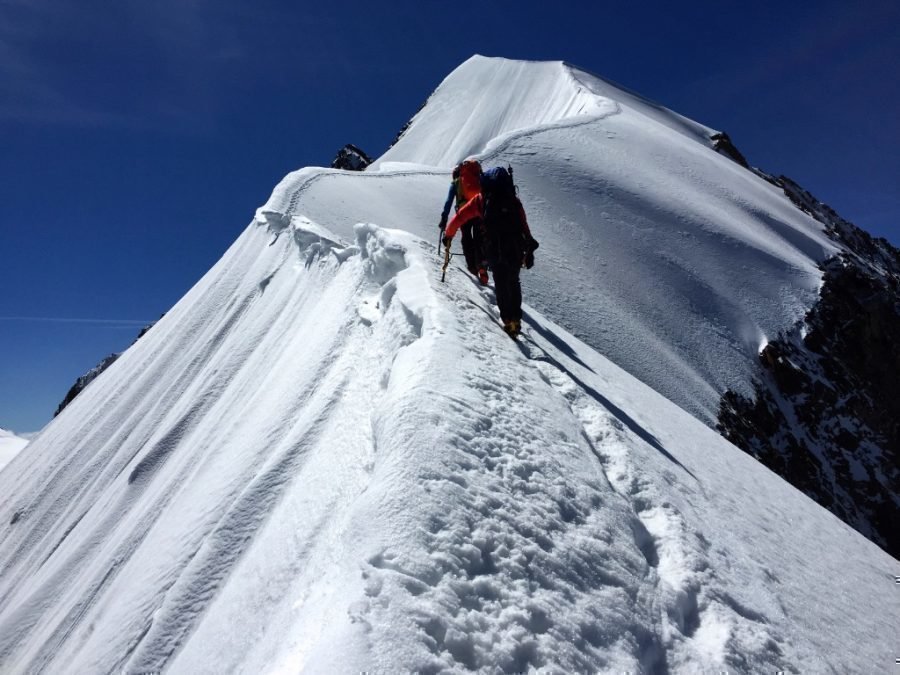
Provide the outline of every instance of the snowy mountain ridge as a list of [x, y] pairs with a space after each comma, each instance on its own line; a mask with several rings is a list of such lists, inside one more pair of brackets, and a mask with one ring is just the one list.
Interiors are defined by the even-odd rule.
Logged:
[[373, 164], [373, 169], [382, 169], [400, 163], [451, 168], [463, 158], [476, 154], [490, 160], [501, 151], [499, 147], [515, 136], [527, 135], [558, 126], [587, 123], [620, 113], [623, 106], [706, 145], [713, 130], [666, 109], [630, 91], [564, 62], [531, 62], [491, 58], [475, 55], [448, 76], [425, 105], [407, 125], [395, 144]]
[[[778, 190], [691, 137], [616, 100], [596, 103], [618, 113], [551, 120], [542, 111], [540, 130], [513, 128], [528, 121], [521, 110], [504, 118], [502, 96], [465, 125], [471, 140], [442, 138], [466, 152], [494, 147], [490, 162], [511, 162], [542, 254], [526, 281], [525, 339], [515, 344], [499, 328], [493, 294], [454, 265], [442, 285], [434, 248], [438, 210], [447, 189], [448, 165], [424, 166], [440, 149], [415, 147], [419, 124], [440, 122], [427, 108], [444, 104], [441, 87], [374, 172], [303, 169], [285, 178], [228, 252], [162, 319], [81, 393], [29, 446], [29, 458], [0, 475], [0, 670], [39, 672], [462, 672], [866, 671], [886, 668], [894, 654], [883, 628], [900, 622], [893, 594], [897, 561], [714, 432], [701, 420], [716, 402], [716, 372], [740, 362], [746, 374], [763, 338], [802, 315], [821, 280], [815, 260], [836, 250], [817, 222], [796, 210]], [[525, 90], [559, 91], [559, 66], [513, 65]], [[507, 62], [473, 58], [447, 79], [503, 83], [486, 72]], [[733, 270], [757, 264], [768, 273], [735, 282]], [[716, 337], [703, 355], [688, 348], [706, 330]], [[533, 103], [568, 114], [582, 108]]]
[[[722, 393], [729, 389], [749, 395], [756, 355], [768, 338], [802, 318], [817, 296], [822, 277], [817, 263], [840, 250], [812, 217], [797, 210], [782, 191], [713, 150], [707, 129], [591, 75], [560, 63], [541, 64], [474, 57], [447, 77], [412, 121], [398, 142], [362, 175], [308, 168], [286, 175], [257, 215], [259, 222], [277, 222], [299, 214], [329, 224], [348, 237], [355, 222], [387, 223], [431, 240], [453, 163], [476, 151], [485, 163], [512, 164], [525, 208], [543, 251], [533, 274], [524, 276], [525, 294], [535, 307], [621, 366], [714, 427]], [[544, 92], [562, 90], [563, 104], [549, 105]], [[575, 112], [571, 117], [555, 118], [548, 111]], [[484, 88], [499, 81], [498, 92]]]
[[[32, 476], [11, 489], [18, 516], [4, 533], [0, 661], [40, 670], [275, 670], [500, 668], [509, 672], [531, 668], [648, 670], [694, 666], [754, 669], [840, 663], [851, 669], [885, 657], [877, 623], [897, 613], [869, 577], [874, 569], [887, 578], [891, 559], [685, 413], [531, 310], [524, 354], [498, 329], [491, 296], [458, 271], [441, 287], [430, 262], [430, 245], [405, 234], [360, 225], [353, 244], [299, 219], [270, 247], [265, 228], [254, 225], [202, 282], [142, 339], [67, 408], [35, 443]], [[821, 600], [809, 577], [835, 579], [837, 592], [821, 609], [846, 615], [858, 647], [839, 656], [830, 648], [848, 629], [808, 613]], [[133, 420], [104, 429], [102, 419]], [[808, 549], [841, 553], [808, 557]]]

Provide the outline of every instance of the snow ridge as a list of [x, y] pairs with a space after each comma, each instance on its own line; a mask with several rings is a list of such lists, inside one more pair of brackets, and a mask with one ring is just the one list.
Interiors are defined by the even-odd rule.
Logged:
[[[444, 80], [423, 109], [415, 116], [398, 142], [373, 164], [370, 171], [402, 162], [450, 168], [467, 156], [484, 152], [492, 141], [519, 130], [555, 124], [574, 117], [606, 114], [612, 102], [599, 96], [577, 82], [563, 62], [530, 62], [488, 58], [476, 55], [464, 63]], [[486, 91], [492, 92], [489, 98], [482, 95]]]
[[[562, 64], [538, 64], [477, 57], [466, 62], [437, 89], [401, 140], [365, 173], [307, 169], [286, 176], [256, 216], [263, 223], [301, 214], [328, 224], [339, 235], [350, 239], [354, 223], [371, 221], [433, 239], [453, 160], [441, 166], [427, 166], [446, 151], [450, 132], [472, 140], [471, 148], [488, 164], [511, 164], [534, 234], [542, 243], [538, 264], [525, 281], [526, 296], [537, 309], [707, 423], [714, 426], [721, 394], [728, 389], [748, 394], [759, 344], [796, 322], [814, 302], [822, 278], [818, 263], [836, 250], [819, 223], [797, 210], [780, 190], [711, 149], [706, 128], [587, 73]], [[546, 101], [530, 94], [486, 88], [511, 68], [526, 91], [559, 91], [566, 100], [593, 100], [585, 109], [556, 106], [574, 114], [561, 118], [545, 117]], [[519, 106], [515, 125], [504, 126], [511, 118], [507, 106]], [[466, 87], [469, 81], [485, 81], [485, 88]], [[468, 102], [456, 111], [455, 95]], [[476, 106], [480, 112], [477, 118], [468, 114]]]
[[[656, 671], [676, 668], [796, 670], [792, 664], [855, 669], [861, 654], [879, 654], [878, 625], [897, 619], [896, 610], [860, 579], [893, 561], [703, 426], [529, 308], [521, 351], [499, 329], [492, 293], [454, 268], [440, 285], [432, 245], [403, 232], [358, 224], [351, 245], [328, 229], [299, 216], [267, 226], [253, 225], [198, 286], [73, 402], [34, 443], [30, 473], [0, 478], [14, 516], [0, 535], [0, 665], [18, 671], [269, 671], [526, 669]], [[837, 580], [829, 609], [846, 614], [857, 650], [828, 653], [835, 634], [817, 617], [798, 623], [799, 608], [815, 606], [815, 593], [797, 574]], [[773, 503], [823, 536], [816, 550], [857, 552], [839, 559], [826, 556], [795, 569], [811, 539], [764, 510]], [[753, 541], [766, 552], [752, 563], [740, 541]]]
[[[287, 177], [228, 252], [160, 322], [72, 402], [29, 446], [29, 458], [0, 475], [0, 670], [36, 672], [234, 672], [685, 671], [859, 672], [881, 668], [893, 655], [883, 626], [900, 624], [893, 591], [896, 561], [730, 444], [683, 409], [718, 401], [716, 374], [754, 354], [763, 335], [799, 314], [819, 281], [813, 259], [830, 248], [819, 229], [763, 181], [693, 139], [680, 121], [638, 99], [606, 100], [574, 84], [564, 67], [474, 59], [465, 67], [499, 92], [503, 107], [533, 78], [536, 91], [563, 97], [554, 103], [524, 93], [519, 113], [485, 107], [462, 136], [409, 146], [443, 96], [435, 95], [377, 173], [306, 169]], [[543, 256], [526, 280], [525, 340], [514, 344], [500, 329], [493, 295], [454, 264], [439, 283], [435, 220], [447, 187], [447, 165], [421, 166], [453, 141], [512, 163]], [[697, 335], [711, 335], [702, 354], [690, 350]], [[586, 96], [603, 110], [572, 106]], [[511, 90], [497, 72], [519, 79]], [[741, 264], [758, 275], [735, 275]]]

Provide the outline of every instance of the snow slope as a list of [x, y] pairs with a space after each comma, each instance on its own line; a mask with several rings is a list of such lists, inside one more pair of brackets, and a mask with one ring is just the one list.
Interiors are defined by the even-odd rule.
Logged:
[[[814, 226], [782, 205], [782, 198], [692, 138], [691, 126], [625, 92], [595, 103], [608, 111], [552, 120], [579, 110], [561, 102], [528, 131], [518, 117], [488, 132], [509, 134], [490, 151], [513, 162], [543, 255], [527, 282], [526, 340], [515, 344], [499, 330], [493, 296], [454, 265], [440, 284], [433, 225], [447, 183], [447, 167], [421, 168], [433, 159], [406, 149], [376, 172], [352, 173], [310, 168], [287, 177], [234, 245], [176, 306], [65, 409], [29, 446], [29, 463], [15, 462], [0, 478], [0, 672], [457, 672], [462, 671], [855, 672], [885, 669], [894, 652], [884, 628], [900, 623], [894, 588], [897, 562], [645, 383], [655, 378], [673, 399], [709, 394], [716, 370], [755, 352], [759, 331], [800, 309], [816, 283], [811, 260], [828, 246]], [[695, 336], [714, 326], [719, 337], [699, 355], [681, 331]], [[535, 71], [534, 83], [568, 68], [558, 64]], [[489, 69], [507, 62], [475, 59], [461, 68]], [[529, 89], [529, 64], [520, 67], [519, 86]], [[759, 265], [744, 277], [732, 273], [742, 265]], [[391, 153], [411, 142], [417, 122]]]
[[477, 54], [464, 63], [445, 79], [404, 131], [401, 139], [373, 164], [373, 169], [405, 163], [451, 167], [467, 156], [480, 154], [516, 134], [525, 131], [589, 121], [618, 113], [624, 107], [646, 118], [706, 144], [713, 130], [686, 118], [621, 87], [563, 62], [533, 62], [484, 57]]
[[10, 463], [15, 456], [28, 444], [28, 440], [17, 436], [11, 432], [4, 429], [0, 428], [0, 470]]
[[201, 282], [32, 442], [30, 463], [0, 477], [6, 521], [0, 540], [0, 662], [4, 670], [56, 672], [232, 672], [436, 671], [448, 669], [663, 671], [667, 669], [837, 671], [870, 670], [893, 655], [882, 630], [900, 620], [890, 589], [897, 562], [670, 402], [531, 309], [525, 323], [531, 339], [518, 346], [500, 332], [491, 293], [454, 268], [442, 286], [428, 244], [402, 232], [359, 225], [353, 245], [299, 217], [276, 238], [254, 223]]
[[837, 250], [820, 223], [796, 209], [780, 190], [711, 149], [708, 129], [564, 63], [541, 64], [474, 57], [448, 76], [413, 120], [402, 138], [364, 174], [306, 169], [286, 176], [258, 215], [261, 220], [302, 215], [331, 224], [337, 233], [348, 238], [355, 222], [372, 222], [413, 232], [428, 240], [434, 239], [452, 164], [470, 154], [479, 154], [487, 164], [511, 163], [535, 237], [542, 242], [535, 269], [525, 279], [525, 297], [539, 310], [647, 384], [713, 426], [721, 395], [729, 388], [748, 394], [752, 368], [761, 345], [803, 316], [814, 301], [822, 278], [816, 264]]

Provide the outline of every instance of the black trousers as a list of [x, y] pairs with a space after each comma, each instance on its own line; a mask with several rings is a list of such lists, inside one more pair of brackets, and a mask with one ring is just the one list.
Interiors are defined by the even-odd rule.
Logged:
[[467, 268], [471, 274], [476, 274], [478, 269], [484, 266], [483, 258], [477, 228], [478, 223], [475, 221], [471, 221], [461, 226], [462, 236], [461, 241]]
[[521, 321], [522, 317], [522, 295], [519, 275], [520, 271], [520, 265], [513, 265], [503, 262], [499, 262], [492, 266], [493, 277], [497, 302], [503, 322], [515, 321]]

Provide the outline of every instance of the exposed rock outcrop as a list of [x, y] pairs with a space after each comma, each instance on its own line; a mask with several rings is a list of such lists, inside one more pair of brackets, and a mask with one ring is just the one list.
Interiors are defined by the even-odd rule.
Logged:
[[720, 132], [710, 136], [714, 149], [744, 167], [750, 169], [749, 165], [743, 154], [739, 151], [725, 132]]
[[400, 129], [393, 140], [392, 140], [387, 149], [389, 150], [395, 146], [403, 137], [415, 118], [426, 106], [434, 94], [434, 91], [419, 107], [416, 112]]
[[358, 147], [352, 144], [347, 144], [338, 152], [330, 167], [333, 168], [356, 171], [362, 171], [371, 164], [373, 160], [362, 150]]
[[824, 224], [827, 234], [842, 246], [843, 252], [822, 263], [823, 283], [818, 301], [796, 327], [764, 346], [751, 399], [729, 390], [720, 403], [718, 430], [730, 440], [896, 557], [900, 557], [900, 467], [900, 398], [897, 394], [900, 377], [900, 251], [883, 239], [875, 238], [843, 218], [788, 177], [774, 177], [754, 169], [757, 174], [784, 190], [787, 197], [799, 208]]
[[[99, 363], [77, 379], [58, 406], [54, 413], [54, 417], [58, 416], [75, 398], [84, 389], [103, 372], [116, 361], [123, 352], [110, 354], [102, 359]], [[132, 343], [136, 342], [148, 332], [156, 322], [153, 322], [142, 328], [138, 335]]]

